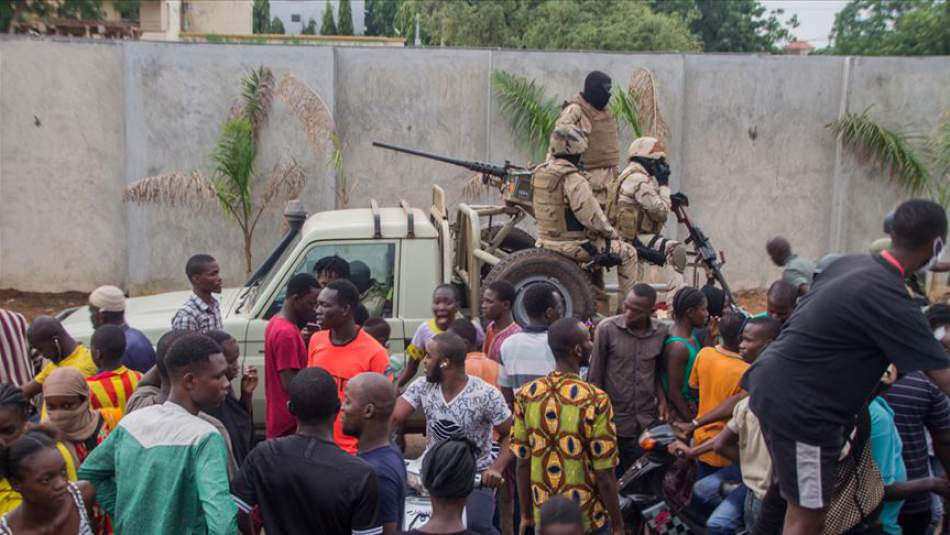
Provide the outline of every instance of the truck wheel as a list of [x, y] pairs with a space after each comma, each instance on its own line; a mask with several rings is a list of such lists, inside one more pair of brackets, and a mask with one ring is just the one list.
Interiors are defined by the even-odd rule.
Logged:
[[[535, 238], [525, 231], [515, 226], [508, 234], [502, 242], [499, 248], [504, 252], [509, 254], [518, 251], [535, 247]], [[503, 227], [495, 225], [481, 230], [481, 241], [490, 242]]]
[[583, 270], [572, 260], [555, 252], [538, 248], [532, 248], [512, 253], [493, 267], [483, 281], [483, 288], [498, 280], [504, 280], [512, 284], [516, 291], [516, 298], [513, 308], [513, 313], [516, 321], [523, 325], [527, 319], [523, 301], [524, 292], [529, 286], [543, 282], [553, 285], [561, 297], [565, 305], [564, 316], [572, 316], [586, 320], [593, 316], [596, 311], [593, 286], [589, 274]]

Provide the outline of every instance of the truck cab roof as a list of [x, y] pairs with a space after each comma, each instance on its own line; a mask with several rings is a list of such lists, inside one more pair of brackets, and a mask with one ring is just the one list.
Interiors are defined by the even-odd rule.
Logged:
[[[332, 239], [406, 238], [409, 234], [410, 215], [415, 238], [430, 239], [438, 238], [438, 233], [423, 210], [416, 208], [411, 208], [407, 211], [402, 208], [389, 207], [376, 210], [365, 208], [333, 210], [316, 213], [308, 218], [302, 229], [302, 238], [307, 241]], [[378, 227], [375, 219], [378, 214]]]

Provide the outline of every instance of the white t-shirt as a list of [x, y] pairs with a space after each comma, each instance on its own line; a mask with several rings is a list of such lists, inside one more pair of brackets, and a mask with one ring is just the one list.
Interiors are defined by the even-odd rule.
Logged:
[[476, 468], [480, 471], [487, 469], [492, 463], [491, 447], [493, 427], [501, 424], [511, 417], [511, 413], [501, 393], [495, 388], [478, 377], [468, 376], [467, 385], [447, 404], [440, 383], [430, 383], [423, 377], [417, 378], [401, 396], [414, 408], [422, 408], [426, 418], [427, 434], [427, 449], [441, 440], [456, 436], [463, 436], [474, 443], [479, 450]]
[[738, 402], [734, 409], [733, 418], [727, 422], [727, 427], [738, 435], [738, 444], [743, 483], [760, 499], [764, 498], [770, 484], [771, 474], [771, 459], [757, 418], [749, 408], [749, 398], [747, 397]]
[[501, 344], [501, 367], [498, 379], [499, 386], [511, 388], [516, 391], [525, 384], [553, 372], [555, 368], [554, 357], [547, 340], [547, 330], [541, 331], [534, 330], [530, 327], [526, 327], [523, 331], [510, 336]]

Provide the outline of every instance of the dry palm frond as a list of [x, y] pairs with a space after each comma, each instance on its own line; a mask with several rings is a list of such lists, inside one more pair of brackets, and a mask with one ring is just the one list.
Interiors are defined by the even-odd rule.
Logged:
[[474, 174], [466, 181], [463, 187], [462, 194], [463, 198], [469, 200], [479, 199], [484, 192], [489, 191], [489, 187], [485, 183], [481, 174]]
[[639, 123], [642, 128], [642, 134], [654, 137], [666, 143], [669, 135], [669, 128], [659, 109], [659, 102], [657, 82], [652, 72], [644, 68], [640, 68], [632, 75], [628, 85], [628, 92], [636, 108], [636, 114], [639, 119]]
[[533, 81], [500, 70], [492, 71], [491, 80], [492, 86], [499, 99], [499, 106], [503, 115], [507, 116], [512, 128], [536, 161], [543, 161], [548, 147], [549, 137], [556, 124], [560, 109], [556, 101], [545, 94], [542, 88]]
[[197, 170], [188, 175], [177, 172], [143, 178], [129, 185], [123, 195], [123, 201], [141, 205], [148, 204], [159, 204], [171, 206], [181, 206], [198, 207], [215, 198], [215, 191], [207, 179]]
[[303, 124], [308, 141], [315, 155], [322, 153], [321, 146], [336, 133], [334, 121], [329, 109], [321, 97], [291, 73], [286, 73], [278, 83], [274, 94], [286, 103], [291, 110], [296, 114]]
[[271, 70], [261, 65], [242, 80], [242, 96], [244, 103], [244, 116], [251, 121], [255, 135], [266, 121], [273, 97], [274, 89], [274, 76]]
[[299, 197], [306, 184], [307, 179], [302, 169], [294, 159], [289, 162], [275, 165], [270, 174], [263, 193], [256, 208], [256, 213], [250, 225], [252, 233], [262, 214], [273, 201], [278, 198], [291, 199]]
[[946, 111], [942, 115], [939, 121], [936, 129], [931, 137], [929, 144], [929, 148], [938, 173], [943, 181], [950, 181], [950, 111]]
[[622, 130], [624, 125], [628, 125], [634, 134], [634, 137], [638, 138], [643, 136], [643, 130], [640, 124], [640, 121], [631, 98], [627, 93], [618, 88], [614, 88], [613, 95], [610, 101], [610, 108], [611, 112], [619, 121], [618, 127]]
[[849, 113], [826, 126], [848, 146], [853, 149], [862, 157], [872, 160], [890, 173], [906, 191], [912, 194], [930, 191], [934, 188], [928, 172], [904, 135], [880, 126], [872, 120], [867, 109], [861, 113]]

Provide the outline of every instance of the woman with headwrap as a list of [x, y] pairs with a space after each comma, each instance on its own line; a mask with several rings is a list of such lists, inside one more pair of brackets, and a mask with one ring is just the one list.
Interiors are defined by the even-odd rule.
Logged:
[[408, 535], [437, 534], [442, 535], [475, 535], [475, 533], [466, 529], [462, 522], [462, 516], [466, 501], [474, 488], [476, 472], [475, 446], [466, 440], [449, 439], [438, 443], [428, 449], [423, 460], [421, 476], [423, 485], [430, 495], [432, 503], [432, 515], [429, 521], [420, 528], [409, 531]]
[[[24, 396], [21, 389], [11, 384], [0, 384], [0, 447], [7, 447], [22, 436], [27, 429], [27, 415], [30, 408], [29, 402]], [[23, 502], [20, 493], [15, 491], [7, 478], [3, 476], [0, 480], [0, 516], [18, 507]], [[56, 446], [65, 462], [69, 481], [76, 481], [76, 463], [71, 453], [63, 443], [57, 442]]]
[[691, 422], [695, 418], [698, 400], [695, 392], [690, 389], [688, 380], [697, 356], [702, 346], [694, 331], [707, 325], [709, 318], [706, 296], [699, 290], [692, 287], [684, 287], [675, 294], [673, 301], [673, 312], [674, 324], [670, 331], [670, 337], [665, 341], [664, 353], [665, 371], [661, 375], [662, 385], [668, 399], [669, 420]]
[[[48, 422], [61, 433], [64, 442], [79, 466], [97, 446], [102, 443], [117, 425], [122, 415], [121, 409], [111, 408], [93, 409], [90, 403], [90, 391], [84, 376], [76, 368], [62, 367], [53, 371], [47, 378], [43, 385], [43, 394], [48, 413]], [[94, 513], [99, 535], [112, 534], [111, 521], [108, 516], [97, 506]]]

